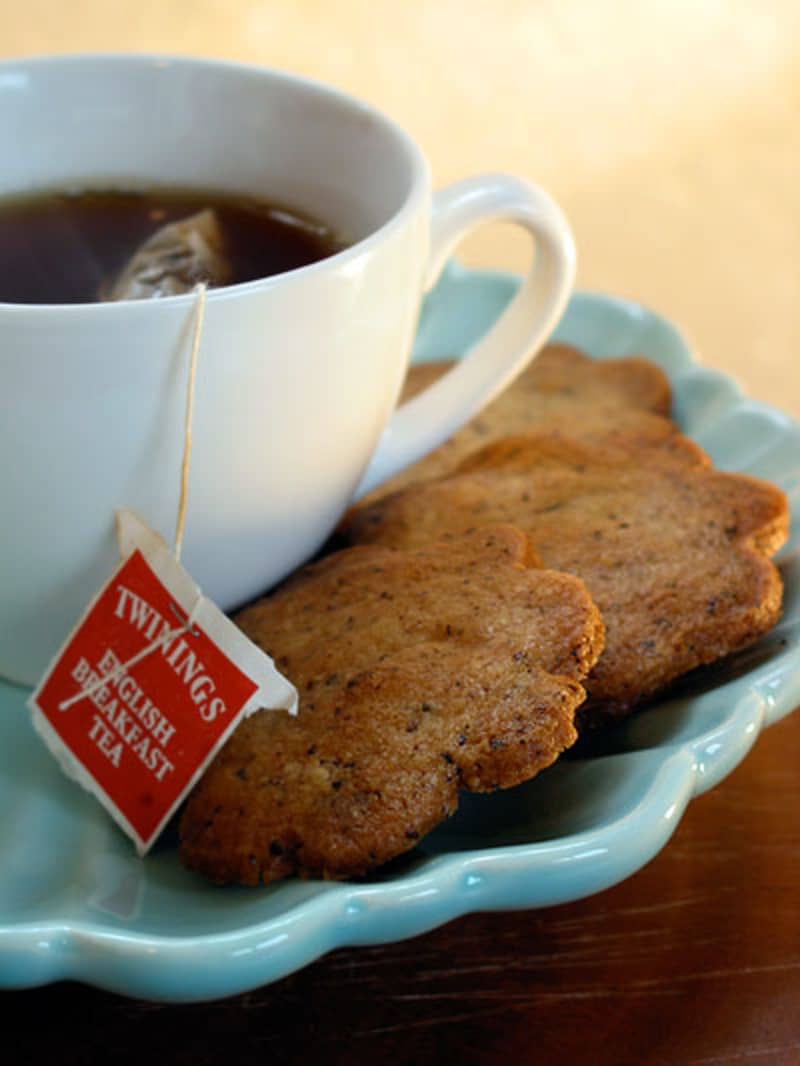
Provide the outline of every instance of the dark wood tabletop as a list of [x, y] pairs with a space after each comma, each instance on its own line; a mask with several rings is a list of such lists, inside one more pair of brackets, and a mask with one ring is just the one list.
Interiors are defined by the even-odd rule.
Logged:
[[177, 1006], [137, 1002], [73, 984], [1, 994], [4, 1046], [16, 1062], [132, 1064], [291, 1063], [372, 1064], [483, 1063], [655, 1064], [748, 1064], [800, 1064], [800, 712], [764, 732], [744, 762], [720, 785], [691, 804], [670, 843], [645, 869], [615, 888], [579, 902], [542, 911], [471, 915], [417, 939], [385, 946], [340, 951], [275, 984], [238, 997], [203, 1005]]

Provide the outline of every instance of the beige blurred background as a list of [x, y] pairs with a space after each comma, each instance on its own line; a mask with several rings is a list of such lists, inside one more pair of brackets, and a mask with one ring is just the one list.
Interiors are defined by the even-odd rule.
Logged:
[[[1, 56], [91, 50], [144, 50], [213, 56], [262, 63], [321, 78], [372, 102], [407, 127], [429, 155], [437, 185], [481, 170], [509, 170], [539, 181], [559, 199], [573, 222], [579, 249], [579, 285], [639, 299], [672, 317], [693, 341], [702, 360], [735, 374], [750, 393], [800, 416], [800, 4], [793, 0], [323, 0], [0, 0]], [[472, 238], [462, 257], [471, 263], [522, 269], [528, 252], [516, 233], [495, 226]]]

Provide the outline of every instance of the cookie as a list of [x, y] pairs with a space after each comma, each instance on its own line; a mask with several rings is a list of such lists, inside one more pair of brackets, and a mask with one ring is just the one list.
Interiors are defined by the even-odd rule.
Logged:
[[769, 558], [785, 540], [789, 522], [788, 502], [778, 489], [749, 477], [715, 471], [700, 448], [678, 434], [669, 447], [642, 450], [634, 438], [617, 437], [612, 444], [593, 444], [552, 434], [535, 434], [494, 443], [465, 460], [452, 476], [410, 487], [351, 515], [343, 532], [350, 541], [411, 548], [434, 538], [459, 535], [488, 523], [512, 522], [528, 533], [545, 566], [581, 576], [600, 610], [606, 627], [606, 649], [586, 683], [590, 707], [599, 713], [621, 714], [663, 689], [681, 674], [755, 642], [779, 618], [782, 590], [780, 576]]
[[[490, 405], [437, 449], [374, 491], [365, 502], [370, 502], [410, 483], [433, 478], [451, 472], [467, 454], [500, 437], [532, 431], [557, 431], [589, 441], [604, 441], [619, 434], [637, 434], [644, 443], [659, 443], [671, 437], [677, 429], [668, 419], [672, 392], [667, 378], [657, 366], [641, 357], [595, 360], [566, 345], [552, 344], [544, 348], [523, 373]], [[410, 399], [442, 377], [456, 363], [442, 362], [411, 366], [401, 399]]]
[[301, 693], [298, 717], [275, 712], [258, 714], [242, 722], [191, 795], [180, 822], [182, 862], [218, 882], [267, 883], [293, 874], [339, 879], [360, 875], [407, 850], [457, 807], [459, 790], [484, 791], [519, 784], [553, 762], [576, 738], [573, 715], [585, 696], [581, 682], [598, 658], [604, 635], [599, 615], [580, 580], [541, 569], [524, 533], [503, 525], [406, 552], [375, 546], [345, 550], [310, 566], [272, 595], [246, 610], [236, 619], [246, 633], [272, 656]]

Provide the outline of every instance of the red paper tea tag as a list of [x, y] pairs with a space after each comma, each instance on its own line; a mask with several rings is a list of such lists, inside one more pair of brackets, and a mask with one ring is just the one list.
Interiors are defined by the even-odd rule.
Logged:
[[88, 607], [29, 700], [35, 726], [66, 772], [94, 793], [135, 842], [140, 854], [147, 851], [174, 811], [242, 717], [255, 711], [284, 709], [296, 713], [297, 693], [266, 656], [202, 593], [162, 540], [129, 511], [117, 515], [122, 564]]

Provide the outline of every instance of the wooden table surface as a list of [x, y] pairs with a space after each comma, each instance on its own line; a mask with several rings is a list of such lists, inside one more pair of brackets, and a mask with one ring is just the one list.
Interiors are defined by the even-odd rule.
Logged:
[[[642, 300], [672, 317], [697, 344], [702, 360], [737, 376], [750, 394], [800, 416], [800, 5], [792, 0], [447, 0], [170, 0], [0, 1], [0, 59], [44, 52], [134, 50], [210, 55], [271, 65], [318, 77], [371, 101], [405, 126], [427, 151], [437, 185], [482, 170], [508, 170], [541, 182], [560, 200], [572, 220], [580, 253], [579, 284]], [[415, 941], [337, 953], [271, 987], [207, 1006], [175, 1007], [137, 1003], [73, 985], [0, 995], [5, 1047], [15, 1062], [91, 1063], [390, 1062], [653, 1064], [800, 1064], [800, 713], [769, 730], [730, 778], [692, 804], [669, 845], [648, 867], [622, 885], [587, 900], [543, 912], [468, 916]], [[525, 247], [510, 229], [494, 226], [471, 240], [462, 253], [469, 262], [514, 268], [524, 265]]]

